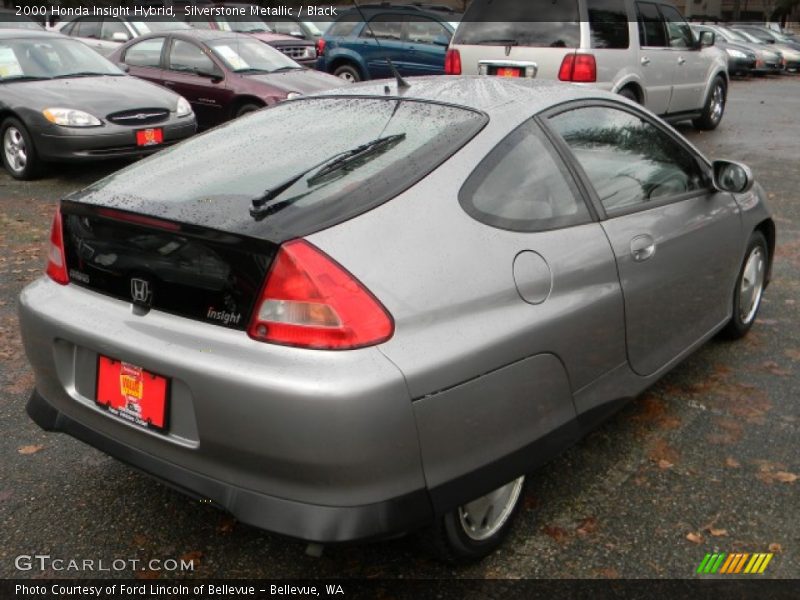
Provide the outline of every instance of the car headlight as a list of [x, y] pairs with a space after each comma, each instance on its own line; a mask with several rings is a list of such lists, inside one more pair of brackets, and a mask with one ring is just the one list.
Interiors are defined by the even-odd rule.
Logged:
[[726, 51], [730, 57], [740, 59], [745, 59], [747, 55], [743, 52], [735, 49], [727, 48], [726, 47]]
[[190, 104], [185, 98], [181, 96], [178, 100], [176, 110], [177, 117], [183, 117], [191, 115], [194, 112]]
[[298, 92], [289, 92], [287, 95], [287, 100], [291, 100], [297, 98], [302, 97], [302, 94]]
[[101, 121], [94, 116], [86, 112], [78, 110], [65, 108], [49, 108], [42, 111], [46, 119], [52, 123], [63, 126], [78, 127], [93, 127], [102, 125]]

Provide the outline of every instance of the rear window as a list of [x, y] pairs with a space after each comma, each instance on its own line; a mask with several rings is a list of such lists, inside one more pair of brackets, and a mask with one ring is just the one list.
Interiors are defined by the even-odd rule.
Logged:
[[[284, 103], [231, 122], [140, 162], [93, 185], [77, 201], [107, 205], [197, 225], [216, 228], [277, 241], [309, 234], [346, 220], [390, 200], [437, 168], [480, 130], [488, 118], [481, 113], [460, 107], [403, 99], [342, 97], [338, 98], [308, 98]], [[321, 167], [331, 165], [332, 160], [364, 144], [389, 138], [394, 141], [321, 177]], [[253, 200], [267, 198], [253, 217]]]
[[591, 44], [593, 48], [618, 49], [625, 49], [629, 47], [629, 34], [628, 19], [626, 7], [626, 0], [587, 0], [587, 4], [590, 26]]
[[545, 3], [515, 0], [473, 0], [455, 34], [454, 43], [468, 45], [516, 45], [534, 47], [547, 47], [574, 48], [579, 46], [580, 38], [580, 20], [577, 0], [549, 0]]

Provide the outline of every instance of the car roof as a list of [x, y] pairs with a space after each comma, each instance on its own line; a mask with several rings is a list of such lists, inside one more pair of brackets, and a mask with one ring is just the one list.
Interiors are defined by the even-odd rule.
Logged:
[[568, 83], [522, 78], [507, 78], [483, 76], [435, 76], [406, 78], [411, 87], [398, 92], [394, 79], [363, 82], [313, 94], [317, 96], [370, 97], [397, 97], [455, 105], [481, 111], [490, 115], [502, 113], [519, 113], [520, 121], [556, 105], [573, 100], [593, 98], [620, 100], [620, 96], [592, 88], [587, 88]]
[[205, 42], [221, 39], [253, 39], [253, 37], [245, 34], [229, 31], [193, 28], [189, 29], [182, 29], [159, 32], [155, 32], [147, 36], [163, 37], [165, 35], [172, 35], [176, 37], [183, 37]]
[[66, 36], [61, 36], [45, 30], [27, 29], [22, 28], [18, 29], [5, 28], [7, 29], [0, 28], [0, 39], [12, 39], [35, 38], [42, 38], [53, 39], [57, 37], [60, 39], [66, 39]]

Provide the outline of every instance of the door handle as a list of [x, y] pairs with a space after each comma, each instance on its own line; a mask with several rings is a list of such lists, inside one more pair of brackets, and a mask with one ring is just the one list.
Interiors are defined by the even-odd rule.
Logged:
[[652, 237], [646, 234], [634, 237], [631, 241], [630, 246], [630, 250], [634, 261], [641, 262], [648, 260], [655, 254], [656, 246]]
[[641, 64], [644, 66], [648, 66], [646, 65], [650, 64], [650, 60], [647, 56], [641, 58]]
[[679, 65], [683, 65], [687, 62], [686, 61], [683, 57], [679, 57], [678, 59], [678, 63]]

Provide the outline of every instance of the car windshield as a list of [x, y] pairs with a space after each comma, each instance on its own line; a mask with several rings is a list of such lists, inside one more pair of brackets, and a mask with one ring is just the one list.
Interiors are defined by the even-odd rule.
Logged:
[[[244, 234], [268, 235], [270, 231], [302, 235], [346, 220], [390, 200], [437, 168], [482, 128], [487, 118], [474, 110], [429, 102], [393, 98], [311, 97], [282, 103], [232, 122], [182, 144], [109, 177], [87, 190], [98, 192], [98, 198], [139, 198], [142, 210], [161, 215], [176, 210], [199, 226], [236, 220]], [[257, 204], [267, 209], [254, 219], [250, 211]], [[137, 210], [136, 200], [126, 208]], [[344, 159], [333, 164], [336, 157]]]
[[580, 40], [580, 19], [577, 0], [550, 0], [546, 3], [524, 2], [517, 0], [473, 0], [457, 29], [453, 44], [478, 45], [514, 45], [536, 47], [548, 47], [571, 48], [578, 47]]
[[0, 83], [11, 80], [65, 78], [94, 75], [103, 75], [124, 76], [123, 72], [112, 63], [81, 42], [54, 35], [46, 38], [42, 37], [23, 39], [8, 39], [0, 40]]
[[248, 33], [271, 32], [271, 29], [262, 21], [256, 18], [250, 19], [233, 19], [229, 17], [216, 17], [215, 21], [221, 31], [230, 31], [242, 33]]
[[267, 73], [284, 70], [301, 69], [302, 67], [279, 51], [260, 41], [253, 39], [240, 39], [222, 39], [209, 42], [209, 46], [216, 56], [225, 63], [227, 67], [235, 72], [246, 73]]
[[745, 41], [758, 44], [764, 44], [765, 42], [757, 37], [746, 31], [740, 30], [735, 31], [745, 39]]
[[733, 30], [723, 27], [719, 27], [713, 30], [716, 32], [719, 32], [726, 40], [731, 41], [748, 42], [748, 40], [737, 32]]
[[150, 33], [154, 33], [166, 31], [193, 29], [189, 24], [182, 21], [174, 20], [149, 20], [147, 21], [131, 21], [130, 23], [134, 28], [138, 35], [145, 35]]

